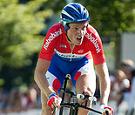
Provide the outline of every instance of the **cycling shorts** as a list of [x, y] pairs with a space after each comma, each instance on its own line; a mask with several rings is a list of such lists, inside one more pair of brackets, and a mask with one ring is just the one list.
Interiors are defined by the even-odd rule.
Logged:
[[[96, 80], [96, 77], [93, 65], [93, 63], [92, 59], [88, 59], [85, 57], [82, 58], [82, 59], [74, 61], [70, 61], [64, 60], [56, 54], [52, 57], [52, 59], [50, 65], [48, 69], [48, 70], [45, 75], [47, 80], [48, 80], [49, 85], [56, 91], [60, 91], [59, 90], [63, 84], [65, 79], [65, 76], [68, 74], [72, 75], [71, 76], [71, 78], [73, 86], [75, 86], [76, 82], [76, 81], [80, 76], [84, 74], [88, 74], [91, 78], [91, 81]], [[94, 90], [95, 88], [95, 84], [93, 84]]]

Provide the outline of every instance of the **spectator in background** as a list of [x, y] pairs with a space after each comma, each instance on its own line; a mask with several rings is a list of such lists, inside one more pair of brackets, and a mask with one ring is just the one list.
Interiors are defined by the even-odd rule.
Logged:
[[124, 72], [130, 81], [131, 81], [132, 77], [132, 75], [131, 71], [133, 70], [134, 66], [134, 61], [130, 59], [125, 59], [127, 60], [122, 61], [120, 65], [120, 69], [124, 71]]
[[0, 114], [4, 112], [6, 112], [6, 110], [8, 99], [7, 92], [6, 92], [2, 89], [0, 89]]
[[128, 114], [126, 115], [135, 115], [135, 67], [132, 71], [131, 69], [132, 78], [131, 83], [131, 87], [129, 99], [129, 103]]
[[26, 110], [36, 108], [36, 103], [37, 99], [36, 101], [37, 97], [37, 93], [36, 90], [32, 87], [27, 90], [28, 91], [23, 92], [21, 98], [22, 110]]
[[22, 110], [21, 101], [21, 94], [19, 90], [18, 89], [15, 89], [11, 90], [11, 92], [9, 96], [9, 99], [8, 104], [6, 110], [8, 112], [20, 112]]
[[134, 74], [133, 75], [135, 66], [134, 61], [130, 59], [127, 59], [121, 62], [123, 63], [120, 64], [120, 68], [124, 71], [127, 77], [130, 82], [130, 86], [124, 96], [124, 100], [127, 102], [128, 106], [128, 115], [133, 115], [131, 114], [130, 114], [134, 107], [134, 103], [135, 97], [134, 99], [135, 96], [133, 95], [135, 95], [133, 90], [135, 90], [134, 87], [135, 89], [134, 76], [133, 78]]
[[[116, 71], [115, 78], [112, 82], [111, 92], [110, 97], [110, 99], [116, 102], [116, 108], [114, 109], [118, 109], [116, 111], [117, 115], [118, 113], [122, 113], [122, 115], [127, 114], [125, 114], [127, 110], [127, 106], [125, 106], [125, 109], [123, 109], [123, 103], [125, 105], [124, 103], [126, 102], [123, 100], [124, 96], [124, 94], [129, 87], [130, 87], [130, 83], [126, 76], [126, 74], [121, 70], [119, 69]], [[121, 108], [122, 106], [122, 110]]]

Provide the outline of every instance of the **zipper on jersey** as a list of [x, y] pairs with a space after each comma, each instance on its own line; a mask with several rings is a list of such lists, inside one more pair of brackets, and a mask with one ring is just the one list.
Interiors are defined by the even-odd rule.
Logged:
[[72, 61], [72, 57], [73, 51], [75, 47], [75, 46], [74, 44], [72, 49], [70, 45], [71, 53], [70, 61]]
[[[68, 40], [71, 52], [71, 56], [73, 53], [73, 51], [75, 47], [75, 45], [72, 46], [72, 49], [70, 44], [71, 42], [71, 40], [67, 35], [66, 33], [67, 39]], [[69, 60], [70, 61], [72, 61], [72, 55]]]

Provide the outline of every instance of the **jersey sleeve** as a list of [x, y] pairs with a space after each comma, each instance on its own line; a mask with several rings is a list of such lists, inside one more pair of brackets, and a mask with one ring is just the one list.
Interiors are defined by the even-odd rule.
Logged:
[[53, 33], [54, 33], [54, 29], [52, 26], [48, 31], [44, 39], [44, 42], [42, 46], [41, 50], [39, 54], [39, 58], [46, 59], [47, 60], [51, 60], [52, 56], [54, 53], [55, 41], [56, 43], [55, 38], [55, 37]]
[[92, 29], [91, 33], [87, 33], [89, 34], [88, 37], [90, 41], [89, 47], [90, 47], [91, 52], [93, 60], [95, 65], [104, 63], [106, 61], [105, 58], [103, 47], [101, 39], [97, 31], [92, 27], [90, 28]]

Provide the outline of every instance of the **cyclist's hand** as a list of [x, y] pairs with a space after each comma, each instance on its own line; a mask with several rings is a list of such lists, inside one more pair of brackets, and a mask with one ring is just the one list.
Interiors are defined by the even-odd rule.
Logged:
[[49, 97], [47, 98], [49, 98], [47, 102], [47, 104], [53, 111], [54, 107], [60, 107], [60, 104], [62, 100], [59, 96], [54, 93], [51, 93]]
[[102, 115], [113, 115], [113, 108], [109, 106], [105, 105], [101, 105], [102, 113]]

